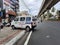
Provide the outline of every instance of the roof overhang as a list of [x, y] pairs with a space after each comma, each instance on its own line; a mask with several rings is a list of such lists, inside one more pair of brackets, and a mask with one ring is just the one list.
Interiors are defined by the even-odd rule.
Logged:
[[16, 16], [16, 12], [12, 10], [8, 10], [7, 14], [10, 15]]
[[46, 11], [50, 9], [52, 9], [50, 8], [56, 4], [56, 3], [60, 1], [60, 0], [45, 0], [45, 1], [41, 9], [38, 14], [38, 16], [40, 16]]

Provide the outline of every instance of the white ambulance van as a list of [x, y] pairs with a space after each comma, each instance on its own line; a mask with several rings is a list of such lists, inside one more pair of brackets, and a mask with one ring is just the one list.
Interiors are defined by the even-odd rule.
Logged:
[[30, 31], [28, 30], [32, 29], [33, 26], [35, 28], [37, 25], [32, 16], [17, 16], [11, 23], [11, 25], [12, 29], [19, 28], [23, 28], [27, 30], [25, 31]]

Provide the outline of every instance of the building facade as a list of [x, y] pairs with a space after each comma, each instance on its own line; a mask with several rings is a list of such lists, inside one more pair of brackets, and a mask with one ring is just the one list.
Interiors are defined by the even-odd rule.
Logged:
[[19, 13], [18, 11], [18, 16], [30, 15], [28, 12], [29, 11], [20, 11]]
[[[6, 18], [10, 18], [7, 20], [11, 20], [10, 21], [14, 19], [17, 14], [17, 12], [19, 9], [19, 0], [0, 0], [0, 18], [1, 16], [3, 20], [8, 19]], [[2, 21], [4, 22], [6, 21]], [[1, 9], [2, 9], [2, 10], [1, 11]], [[2, 12], [2, 13], [1, 14], [1, 12]], [[2, 15], [3, 15], [3, 16], [2, 17]]]
[[3, 15], [2, 11], [1, 11], [3, 8], [3, 0], [0, 0], [0, 18], [0, 22], [2, 22], [2, 18], [1, 18]]
[[10, 4], [12, 5], [11, 7], [17, 14], [17, 12], [19, 9], [19, 0], [10, 0]]

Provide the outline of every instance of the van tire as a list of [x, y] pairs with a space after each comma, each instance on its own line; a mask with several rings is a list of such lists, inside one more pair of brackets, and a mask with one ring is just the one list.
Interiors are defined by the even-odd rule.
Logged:
[[30, 27], [28, 25], [25, 30], [28, 32], [30, 31]]
[[15, 28], [15, 26], [13, 24], [12, 27], [13, 31]]

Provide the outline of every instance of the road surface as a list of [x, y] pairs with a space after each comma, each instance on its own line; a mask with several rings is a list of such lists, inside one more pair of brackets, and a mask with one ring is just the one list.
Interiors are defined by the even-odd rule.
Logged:
[[28, 45], [60, 45], [60, 22], [56, 21], [57, 22], [53, 21], [46, 21], [42, 22], [41, 24], [41, 22], [38, 24], [37, 29], [35, 32], [33, 32], [29, 41]]

